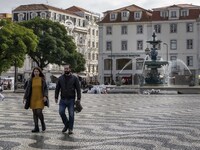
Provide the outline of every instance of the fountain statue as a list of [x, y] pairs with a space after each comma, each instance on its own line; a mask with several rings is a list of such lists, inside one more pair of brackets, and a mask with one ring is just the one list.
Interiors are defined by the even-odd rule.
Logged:
[[158, 54], [156, 46], [163, 41], [157, 40], [156, 39], [156, 35], [154, 31], [152, 36], [153, 40], [151, 41], [147, 41], [147, 43], [149, 43], [152, 45], [152, 49], [151, 47], [150, 53], [146, 54], [150, 56], [151, 60], [144, 60], [144, 68], [150, 69], [150, 71], [146, 73], [145, 78], [144, 76], [145, 84], [148, 85], [154, 85], [163, 84], [163, 81], [161, 79], [159, 71], [158, 73], [158, 68], [160, 68], [165, 65], [168, 65], [168, 61], [158, 60], [157, 61], [157, 56]]

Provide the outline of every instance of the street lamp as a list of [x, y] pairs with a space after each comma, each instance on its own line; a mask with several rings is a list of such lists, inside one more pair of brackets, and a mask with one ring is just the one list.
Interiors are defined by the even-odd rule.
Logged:
[[111, 64], [111, 78], [110, 83], [112, 86], [113, 80], [113, 71], [112, 73], [113, 68], [112, 57], [112, 48], [111, 51], [111, 62], [110, 60]]
[[166, 56], [168, 62], [168, 44], [167, 43], [163, 43], [163, 45], [166, 45], [166, 49], [167, 53]]
[[18, 72], [17, 67], [16, 60], [15, 58], [14, 65], [14, 92], [16, 92], [17, 88], [17, 76]]

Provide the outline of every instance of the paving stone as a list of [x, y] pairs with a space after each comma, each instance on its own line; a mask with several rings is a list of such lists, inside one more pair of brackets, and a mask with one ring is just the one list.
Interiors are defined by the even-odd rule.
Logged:
[[23, 109], [22, 98], [24, 94], [16, 93], [5, 93], [6, 97], [4, 101], [0, 101], [0, 150], [23, 150], [50, 149], [54, 150], [59, 149], [88, 150], [169, 150], [173, 149], [184, 150], [200, 150], [200, 100], [198, 94], [186, 95], [151, 95], [129, 94], [82, 94], [82, 103], [83, 109], [81, 113], [75, 113], [74, 135], [70, 135], [61, 132], [63, 127], [61, 119], [58, 113], [58, 104], [55, 104], [54, 99], [54, 93], [53, 89], [50, 93], [50, 108], [44, 108], [44, 115], [47, 128], [45, 132], [33, 133], [31, 131], [33, 127], [32, 111]]

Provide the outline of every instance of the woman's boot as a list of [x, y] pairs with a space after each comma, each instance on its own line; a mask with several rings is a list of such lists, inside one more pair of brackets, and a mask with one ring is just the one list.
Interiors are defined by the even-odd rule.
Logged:
[[35, 133], [39, 132], [38, 119], [37, 115], [35, 114], [33, 114], [33, 116], [35, 127], [32, 131], [34, 133]]

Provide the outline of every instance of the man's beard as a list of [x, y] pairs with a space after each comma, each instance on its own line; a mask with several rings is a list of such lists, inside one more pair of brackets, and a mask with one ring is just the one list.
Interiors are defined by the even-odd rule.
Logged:
[[64, 71], [65, 75], [69, 75], [70, 73], [70, 71], [65, 71], [65, 73]]

